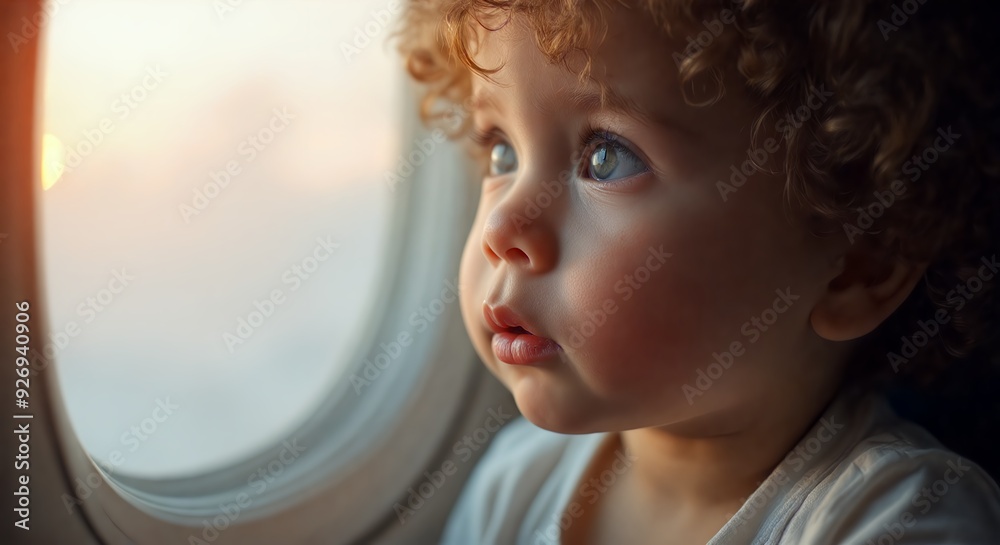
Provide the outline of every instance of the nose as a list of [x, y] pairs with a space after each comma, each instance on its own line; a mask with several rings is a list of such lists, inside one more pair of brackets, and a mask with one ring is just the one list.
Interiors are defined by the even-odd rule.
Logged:
[[559, 222], [559, 195], [553, 196], [546, 186], [539, 184], [520, 183], [526, 180], [519, 180], [490, 210], [484, 224], [482, 239], [482, 250], [488, 261], [495, 267], [503, 263], [536, 274], [547, 272], [555, 266], [558, 258]]

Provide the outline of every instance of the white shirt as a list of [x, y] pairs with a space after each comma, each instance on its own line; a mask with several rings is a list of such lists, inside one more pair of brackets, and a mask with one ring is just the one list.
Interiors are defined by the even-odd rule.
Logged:
[[[708, 545], [766, 544], [797, 545], [1000, 545], [1000, 488], [979, 466], [942, 447], [926, 430], [897, 417], [882, 397], [872, 395], [859, 398], [846, 394], [834, 401], [816, 424], [720, 530]], [[614, 486], [615, 472], [626, 471], [631, 462], [620, 450], [611, 469], [601, 474], [601, 481], [579, 482], [586, 468], [607, 434], [563, 435], [540, 429], [521, 417], [501, 430], [473, 472], [448, 520], [442, 541], [446, 545], [557, 545], [562, 528], [571, 525], [578, 511], [568, 502], [578, 495], [596, 503], [602, 487]]]

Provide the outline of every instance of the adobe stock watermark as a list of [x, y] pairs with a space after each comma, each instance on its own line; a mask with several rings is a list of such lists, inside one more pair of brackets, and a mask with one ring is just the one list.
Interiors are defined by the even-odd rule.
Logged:
[[281, 286], [287, 286], [288, 293], [281, 287], [273, 288], [263, 300], [255, 299], [252, 303], [253, 309], [247, 315], [236, 318], [236, 326], [233, 332], [228, 331], [222, 332], [222, 339], [231, 355], [237, 347], [246, 343], [275, 313], [280, 306], [287, 302], [289, 295], [295, 292], [318, 271], [322, 264], [329, 260], [340, 244], [331, 240], [331, 236], [316, 238], [316, 244], [308, 255], [285, 269], [280, 276]]
[[568, 189], [583, 157], [580, 150], [574, 152], [570, 161], [572, 167], [561, 171], [556, 179], [545, 180], [540, 183], [540, 190], [534, 196], [523, 198], [524, 206], [520, 212], [514, 213], [511, 219], [517, 232], [521, 233], [536, 220], [541, 217], [542, 213], [556, 202]]
[[803, 104], [777, 121], [774, 126], [774, 131], [782, 135], [780, 141], [770, 136], [763, 142], [761, 147], [751, 145], [746, 151], [747, 159], [738, 165], [731, 165], [729, 183], [719, 180], [715, 183], [723, 202], [727, 201], [730, 194], [737, 192], [748, 180], [752, 176], [758, 172], [756, 165], [763, 165], [767, 163], [768, 159], [780, 150], [783, 143], [787, 141], [792, 131], [800, 128], [813, 117], [814, 113], [822, 108], [835, 93], [826, 90], [825, 84], [817, 88], [813, 87]]
[[352, 42], [342, 41], [340, 47], [346, 61], [350, 63], [386, 29], [393, 16], [398, 15], [402, 9], [399, 0], [389, 0], [385, 9], [370, 11], [370, 19], [362, 25], [355, 27]]
[[54, 361], [56, 355], [70, 345], [73, 339], [79, 337], [84, 330], [83, 326], [93, 323], [99, 315], [108, 309], [136, 279], [128, 271], [126, 267], [110, 271], [110, 276], [105, 284], [90, 295], [84, 297], [75, 308], [80, 321], [73, 319], [66, 322], [60, 327], [53, 326], [50, 331], [48, 341], [42, 346], [41, 350], [30, 350], [31, 369], [36, 372], [40, 372], [47, 368], [50, 362]]
[[543, 211], [551, 206], [563, 193], [570, 181], [572, 170], [563, 170], [558, 180], [548, 180], [541, 182], [542, 190], [532, 198], [525, 198], [523, 212], [514, 214], [512, 219], [517, 232], [520, 233], [534, 221], [540, 217]]
[[686, 383], [680, 388], [689, 405], [693, 405], [695, 398], [701, 396], [734, 365], [736, 359], [746, 353], [746, 347], [757, 342], [770, 327], [777, 322], [779, 316], [787, 312], [800, 297], [790, 292], [792, 288], [788, 287], [784, 290], [778, 289], [774, 290], [777, 296], [769, 307], [765, 309], [758, 315], [753, 316], [741, 326], [740, 332], [747, 340], [747, 346], [741, 341], [733, 341], [727, 350], [721, 353], [713, 352], [712, 357], [714, 361], [703, 369], [699, 368], [696, 372], [697, 377], [693, 385]]
[[[918, 330], [907, 336], [900, 337], [900, 345], [898, 351], [891, 351], [887, 353], [888, 362], [895, 373], [899, 372], [900, 368], [908, 363], [939, 334], [944, 325], [950, 322], [952, 317], [946, 308], [938, 308], [931, 319], [926, 320], [918, 320]], [[980, 259], [983, 265], [978, 268], [977, 275], [957, 285], [946, 294], [945, 300], [954, 307], [954, 312], [958, 312], [982, 290], [987, 282], [993, 280], [1000, 270], [995, 253], [988, 260], [985, 256]]]
[[[603, 494], [607, 493], [632, 466], [638, 458], [630, 451], [623, 449], [617, 449], [609, 469], [605, 469], [596, 477], [591, 477], [579, 487], [577, 496], [585, 497], [588, 505], [594, 505]], [[536, 530], [533, 536], [533, 545], [557, 545], [561, 543], [560, 536], [564, 533], [578, 520], [584, 516], [584, 506], [578, 501], [574, 500], [567, 505], [565, 510], [557, 516], [553, 515], [552, 519], [543, 530]]]
[[152, 94], [169, 75], [158, 64], [154, 66], [147, 66], [140, 81], [127, 90], [121, 93], [110, 105], [111, 115], [104, 116], [97, 124], [95, 128], [87, 129], [83, 131], [84, 138], [72, 146], [68, 146], [65, 159], [58, 161], [58, 166], [64, 173], [70, 173], [79, 167], [85, 159], [92, 155], [116, 129], [115, 118], [120, 122], [129, 118], [133, 111], [149, 98]]
[[385, 181], [390, 191], [394, 192], [398, 185], [409, 179], [418, 167], [422, 165], [447, 138], [444, 132], [440, 129], [435, 129], [427, 136], [417, 138], [414, 142], [413, 149], [406, 157], [398, 156], [395, 168], [385, 173]]
[[[155, 406], [148, 417], [144, 418], [121, 434], [120, 439], [122, 445], [128, 447], [128, 453], [134, 453], [154, 434], [160, 429], [162, 424], [166, 422], [181, 406], [172, 404], [168, 396], [165, 400], [155, 399]], [[62, 501], [68, 513], [72, 516], [74, 507], [81, 505], [86, 500], [104, 483], [104, 479], [96, 471], [92, 471], [83, 479], [75, 477], [75, 495], [62, 494]], [[108, 475], [113, 475], [125, 460], [125, 455], [121, 450], [115, 449], [109, 453], [105, 460], [94, 460]]]
[[[125, 268], [111, 271], [111, 277], [105, 286], [99, 289], [92, 295], [86, 297], [75, 307], [78, 315], [82, 317], [84, 325], [91, 323], [114, 302], [135, 278], [129, 274]], [[27, 357], [31, 371], [38, 373], [44, 372], [53, 361], [56, 355], [70, 344], [72, 339], [78, 337], [82, 332], [81, 324], [76, 320], [70, 320], [61, 327], [52, 327], [49, 334], [49, 338], [40, 350], [30, 350]]]
[[[906, 193], [908, 185], [899, 179], [892, 181], [887, 191], [873, 191], [875, 200], [866, 206], [855, 208], [859, 215], [853, 224], [843, 223], [844, 232], [851, 244], [855, 242], [858, 236], [866, 233], [873, 234], [869, 229], [873, 228], [876, 221]], [[902, 165], [902, 173], [907, 175], [910, 183], [916, 182], [939, 160], [940, 156], [948, 150], [961, 138], [961, 134], [953, 132], [952, 126], [937, 129], [937, 136], [932, 143], [919, 153], [914, 155]]]
[[7, 33], [7, 38], [13, 51], [17, 53], [21, 47], [39, 35], [39, 33], [59, 11], [61, 8], [70, 2], [70, 0], [41, 0], [41, 9], [30, 17], [22, 17], [20, 31], [18, 34], [11, 31]]
[[919, 515], [925, 515], [948, 494], [952, 487], [959, 482], [972, 467], [962, 457], [957, 457], [953, 460], [948, 460], [946, 464], [947, 468], [943, 472], [941, 478], [935, 480], [928, 486], [922, 487], [920, 491], [911, 498], [910, 504], [913, 509], [904, 511], [893, 521], [882, 524], [883, 533], [866, 541], [864, 545], [894, 545], [900, 542], [905, 535], [907, 530], [915, 525]]
[[213, 3], [213, 7], [220, 21], [223, 21], [227, 15], [233, 12], [244, 4], [247, 0], [215, 0]]
[[846, 426], [842, 423], [838, 423], [834, 417], [823, 417], [816, 425], [811, 433], [787, 453], [781, 464], [763, 482], [758, 484], [758, 489], [748, 498], [742, 502], [743, 508], [735, 514], [730, 514], [730, 518], [735, 518], [740, 524], [750, 521], [758, 510], [762, 508], [778, 494], [780, 487], [792, 482], [793, 476], [800, 473], [806, 468], [806, 464], [822, 452], [826, 445], [832, 441]]
[[190, 534], [186, 542], [190, 545], [208, 545], [216, 541], [224, 531], [228, 529], [238, 520], [242, 513], [280, 477], [288, 467], [298, 460], [306, 448], [298, 444], [298, 438], [283, 441], [281, 449], [274, 459], [250, 473], [246, 480], [247, 485], [252, 489], [252, 493], [240, 492], [230, 501], [219, 505], [218, 514], [210, 519], [203, 519], [201, 523], [201, 531], [198, 535]]
[[459, 104], [451, 103], [449, 107], [441, 114], [441, 119], [445, 121], [449, 126], [449, 131], [457, 131], [466, 121], [472, 114], [475, 108], [477, 98], [473, 96], [468, 96]]
[[[614, 292], [620, 295], [619, 301], [628, 301], [647, 283], [651, 280], [653, 274], [661, 269], [668, 258], [674, 255], [665, 251], [662, 244], [657, 247], [650, 246], [643, 264], [638, 266], [630, 273], [622, 276], [614, 285]], [[571, 348], [578, 348], [584, 345], [619, 309], [618, 302], [613, 298], [606, 298], [598, 308], [584, 312], [584, 321], [578, 325], [571, 328], [568, 341]]]
[[456, 280], [444, 280], [444, 286], [437, 297], [413, 311], [408, 318], [410, 328], [399, 332], [392, 341], [379, 343], [379, 351], [373, 357], [364, 359], [363, 364], [360, 371], [351, 375], [349, 379], [357, 395], [381, 377], [384, 371], [388, 369], [402, 354], [404, 349], [411, 346], [416, 337], [429, 329], [432, 324], [437, 321], [444, 312], [446, 308], [457, 301], [461, 293]]
[[909, 21], [910, 17], [914, 15], [928, 0], [905, 0], [899, 4], [892, 4], [891, 14], [888, 21], [884, 18], [880, 18], [877, 22], [878, 29], [882, 33], [884, 41], [888, 41], [891, 33], [897, 31]]
[[200, 187], [192, 190], [192, 199], [190, 203], [182, 203], [178, 205], [179, 214], [186, 224], [190, 224], [192, 217], [199, 215], [207, 209], [209, 205], [227, 189], [236, 176], [240, 175], [245, 167], [253, 163], [266, 148], [275, 141], [278, 135], [285, 131], [291, 123], [297, 116], [288, 112], [287, 108], [272, 108], [272, 114], [268, 122], [254, 134], [249, 135], [238, 143], [236, 147], [236, 154], [243, 159], [243, 163], [238, 159], [233, 159], [227, 162], [223, 169], [210, 171], [207, 176], [211, 179]]
[[[457, 442], [453, 444], [452, 452], [454, 456], [447, 459], [441, 464], [440, 468], [423, 474], [424, 479], [414, 487], [410, 487], [405, 490], [408, 494], [405, 504], [397, 501], [393, 507], [400, 524], [405, 524], [407, 519], [411, 518], [433, 498], [437, 491], [441, 489], [449, 477], [455, 474], [458, 470], [459, 465], [468, 462], [471, 458], [474, 451], [478, 451], [488, 444], [491, 437], [497, 433], [507, 421], [513, 418], [513, 414], [505, 412], [503, 406], [498, 406], [495, 410], [491, 408], [487, 410], [488, 415], [483, 424]], [[456, 463], [455, 457], [459, 458]]]

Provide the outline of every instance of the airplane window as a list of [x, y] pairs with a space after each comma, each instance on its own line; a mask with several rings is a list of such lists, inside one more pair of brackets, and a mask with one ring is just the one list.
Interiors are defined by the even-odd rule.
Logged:
[[383, 0], [320, 2], [78, 0], [57, 3], [42, 49], [42, 261], [51, 335], [44, 344], [45, 355], [57, 359], [60, 386], [76, 434], [93, 459], [111, 473], [145, 477], [183, 476], [213, 470], [278, 441], [315, 411], [336, 384], [346, 382], [376, 308], [383, 274], [393, 268], [390, 227], [399, 193], [393, 183], [401, 154], [402, 72], [386, 40], [400, 4]]

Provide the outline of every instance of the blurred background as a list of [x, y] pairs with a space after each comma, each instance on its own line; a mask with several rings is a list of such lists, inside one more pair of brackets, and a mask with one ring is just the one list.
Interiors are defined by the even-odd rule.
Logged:
[[386, 269], [388, 229], [396, 194], [385, 180], [400, 162], [403, 76], [388, 41], [399, 3], [382, 0], [298, 1], [231, 0], [199, 1], [51, 0], [42, 55], [42, 212], [43, 268], [51, 335], [43, 352], [56, 358], [60, 385], [76, 433], [94, 459], [112, 472], [149, 477], [183, 476], [220, 467], [279, 440], [314, 410], [351, 362], [375, 299], [380, 272]]

